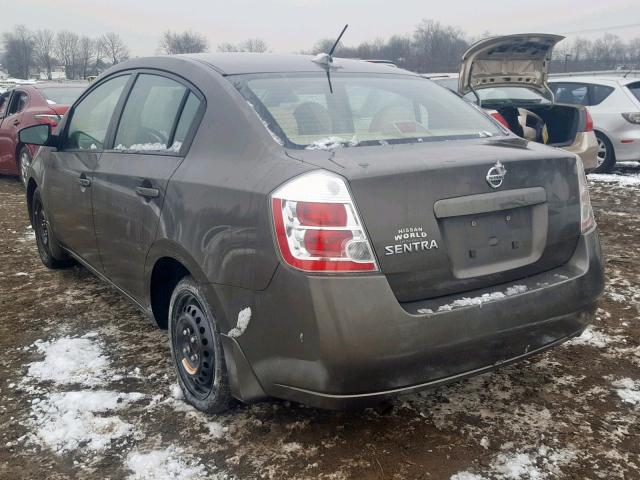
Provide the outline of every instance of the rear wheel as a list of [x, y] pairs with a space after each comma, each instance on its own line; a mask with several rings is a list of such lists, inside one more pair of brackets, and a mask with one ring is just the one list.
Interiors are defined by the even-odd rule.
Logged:
[[209, 413], [220, 413], [228, 409], [232, 401], [229, 387], [228, 376], [217, 322], [212, 311], [199, 287], [192, 277], [188, 276], [181, 280], [175, 288], [172, 295], [169, 310], [169, 330], [171, 350], [178, 376], [178, 381], [187, 401], [199, 410]]
[[48, 268], [55, 269], [68, 267], [74, 263], [63, 251], [60, 247], [50, 227], [41, 199], [39, 188], [36, 188], [33, 194], [32, 203], [31, 201], [33, 227], [35, 234], [38, 251], [43, 264]]
[[613, 146], [608, 138], [600, 132], [596, 132], [597, 142], [598, 142], [597, 165], [593, 172], [596, 173], [607, 173], [611, 171], [615, 165], [616, 161]]
[[22, 146], [18, 154], [18, 164], [20, 176], [20, 179], [24, 187], [26, 187], [27, 176], [27, 172], [28, 168], [31, 164], [32, 158], [30, 152], [26, 146]]

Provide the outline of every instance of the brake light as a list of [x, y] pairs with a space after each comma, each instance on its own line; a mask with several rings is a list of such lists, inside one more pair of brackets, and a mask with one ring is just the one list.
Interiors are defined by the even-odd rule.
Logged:
[[60, 119], [60, 116], [53, 114], [36, 114], [34, 116], [40, 124], [48, 124], [52, 126], [52, 127], [56, 127]]
[[585, 109], [585, 115], [586, 113], [585, 122], [585, 127], [584, 132], [592, 132], [593, 130], [593, 120], [591, 115], [588, 109]]
[[493, 110], [494, 111], [490, 111], [490, 115], [496, 120], [500, 123], [506, 128], [510, 130], [510, 127], [508, 123], [504, 117], [497, 111]]
[[295, 268], [310, 272], [369, 272], [378, 270], [368, 238], [356, 210], [345, 181], [337, 175], [324, 171], [314, 171], [291, 180], [275, 191], [271, 197], [276, 240], [281, 255], [285, 262]]
[[586, 177], [581, 159], [577, 156], [576, 161], [576, 168], [578, 177], [580, 201], [581, 225], [581, 233], [587, 232], [595, 223], [595, 221], [591, 204]]

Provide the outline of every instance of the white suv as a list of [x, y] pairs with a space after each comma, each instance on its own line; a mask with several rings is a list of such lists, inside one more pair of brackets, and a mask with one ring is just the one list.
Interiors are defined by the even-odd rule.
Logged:
[[610, 172], [617, 161], [640, 161], [640, 78], [585, 76], [575, 76], [573, 77], [557, 77], [549, 79], [549, 85], [555, 95], [556, 101], [562, 103], [571, 103], [588, 107], [592, 117], [599, 147], [597, 172]]

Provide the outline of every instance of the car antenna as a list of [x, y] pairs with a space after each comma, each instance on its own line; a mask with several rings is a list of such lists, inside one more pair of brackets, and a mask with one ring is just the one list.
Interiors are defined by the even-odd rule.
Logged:
[[333, 54], [346, 30], [349, 27], [346, 23], [341, 32], [332, 46], [328, 53], [320, 53], [313, 58], [312, 61], [321, 65], [326, 68], [326, 72], [327, 78], [329, 85], [330, 93], [334, 93], [333, 92], [330, 75], [330, 69], [333, 62]]

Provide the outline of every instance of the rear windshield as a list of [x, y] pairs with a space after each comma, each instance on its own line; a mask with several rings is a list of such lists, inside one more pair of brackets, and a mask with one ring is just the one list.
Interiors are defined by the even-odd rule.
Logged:
[[[518, 103], [527, 104], [550, 103], [550, 101], [532, 90], [522, 87], [496, 87], [494, 88], [485, 88], [476, 90], [483, 103], [494, 104]], [[473, 92], [468, 92], [464, 98], [470, 100], [475, 101], [476, 98]]]
[[40, 88], [39, 91], [45, 98], [49, 104], [72, 105], [84, 90], [84, 87], [51, 87], [49, 88]]
[[627, 85], [627, 87], [639, 102], [640, 100], [640, 82], [639, 82]]
[[502, 134], [491, 120], [455, 95], [425, 79], [408, 75], [382, 74], [352, 74], [332, 72], [329, 79], [326, 73], [302, 74], [270, 74], [233, 76], [230, 80], [256, 110], [269, 129], [288, 146], [294, 148], [332, 148], [336, 146], [355, 146], [483, 137]]

